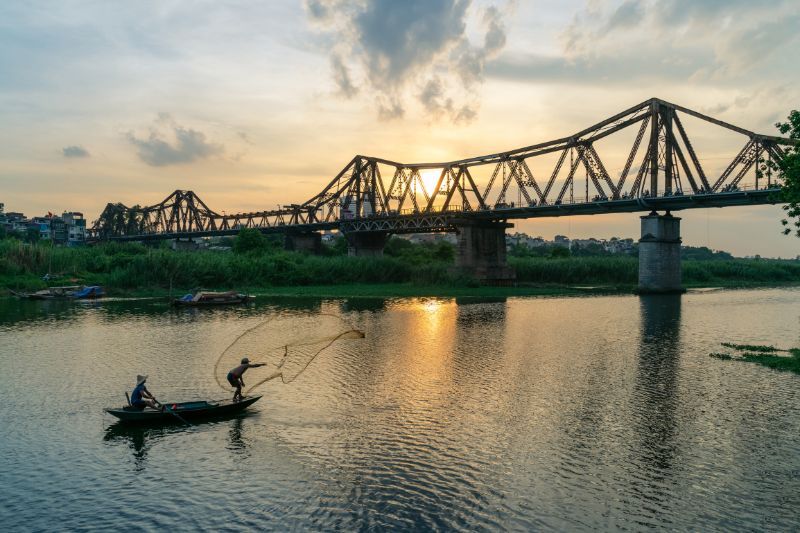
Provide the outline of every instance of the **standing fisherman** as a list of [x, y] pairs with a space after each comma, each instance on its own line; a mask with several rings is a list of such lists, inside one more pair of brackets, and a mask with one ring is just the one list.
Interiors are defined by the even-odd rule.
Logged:
[[266, 365], [266, 363], [250, 363], [248, 358], [246, 357], [241, 360], [240, 365], [230, 371], [227, 375], [228, 382], [236, 389], [233, 397], [233, 401], [239, 401], [243, 399], [241, 391], [245, 385], [243, 381], [243, 375], [247, 369], [260, 367]]

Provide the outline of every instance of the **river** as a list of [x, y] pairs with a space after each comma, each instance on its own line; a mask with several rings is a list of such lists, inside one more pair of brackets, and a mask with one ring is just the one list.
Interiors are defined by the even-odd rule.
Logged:
[[[254, 306], [221, 309], [173, 310], [158, 300], [105, 301], [94, 304], [0, 300], [0, 458], [0, 522], [5, 530], [121, 529], [170, 530], [569, 530], [662, 528], [701, 531], [799, 530], [800, 522], [800, 376], [746, 363], [709, 358], [722, 341], [800, 347], [800, 289], [703, 291], [679, 296], [622, 296], [511, 298], [494, 301], [447, 299], [258, 299]], [[148, 386], [158, 397], [173, 401], [225, 397], [211, 371], [217, 358], [241, 332], [271, 317], [297, 318], [319, 313], [337, 314], [367, 334], [365, 339], [334, 343], [293, 383], [268, 382], [260, 389], [266, 396], [244, 416], [209, 423], [130, 430], [117, 424], [102, 408], [122, 405], [138, 373], [149, 374]]]

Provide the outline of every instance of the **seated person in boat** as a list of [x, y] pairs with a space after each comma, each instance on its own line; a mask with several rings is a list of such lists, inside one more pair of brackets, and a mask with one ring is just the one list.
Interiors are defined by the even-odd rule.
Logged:
[[240, 365], [230, 371], [227, 375], [228, 382], [236, 389], [233, 398], [234, 402], [243, 399], [241, 391], [242, 387], [245, 385], [243, 381], [243, 374], [249, 368], [255, 368], [265, 366], [266, 363], [250, 363], [248, 358], [246, 357], [241, 360]]
[[145, 385], [148, 376], [144, 375], [137, 375], [137, 384], [132, 393], [130, 400], [131, 406], [139, 409], [143, 409], [148, 406], [153, 408], [157, 408], [157, 404], [155, 398], [147, 389]]

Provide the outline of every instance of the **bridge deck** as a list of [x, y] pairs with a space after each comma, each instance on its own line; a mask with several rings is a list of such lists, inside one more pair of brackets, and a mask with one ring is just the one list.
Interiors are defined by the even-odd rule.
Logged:
[[[688, 209], [777, 204], [781, 202], [779, 188], [759, 190], [747, 190], [688, 195], [610, 200], [517, 207], [507, 207], [470, 211], [457, 210], [452, 207], [448, 210], [384, 216], [382, 215], [344, 221], [262, 227], [254, 228], [266, 234], [298, 233], [327, 230], [401, 233], [453, 232], [460, 221], [468, 220], [503, 221], [508, 220], [553, 217], [660, 211], [678, 211]], [[110, 237], [117, 241], [144, 241], [170, 239], [181, 239], [236, 235], [240, 228], [220, 230], [150, 234]]]

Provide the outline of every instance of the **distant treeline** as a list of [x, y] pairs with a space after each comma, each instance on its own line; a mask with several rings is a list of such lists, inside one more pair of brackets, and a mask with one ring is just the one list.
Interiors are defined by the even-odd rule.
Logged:
[[[44, 287], [43, 274], [57, 277], [56, 283], [102, 284], [108, 288], [130, 291], [184, 291], [196, 288], [216, 289], [233, 288], [244, 290], [260, 287], [368, 283], [411, 283], [421, 285], [445, 285], [473, 286], [475, 282], [453, 270], [455, 248], [446, 242], [416, 244], [400, 238], [393, 238], [387, 243], [384, 258], [348, 257], [343, 239], [324, 247], [322, 256], [282, 250], [282, 241], [265, 237], [253, 229], [231, 240], [232, 250], [175, 251], [163, 244], [153, 246], [131, 243], [105, 243], [89, 247], [55, 247], [47, 243], [25, 243], [15, 239], [0, 239], [0, 286], [12, 289], [31, 289]], [[627, 255], [570, 256], [568, 249], [542, 256], [511, 254], [508, 262], [516, 269], [518, 282], [537, 284], [578, 284], [635, 286], [638, 278], [638, 258]], [[719, 260], [688, 259], [682, 263], [685, 284], [732, 285], [754, 283], [800, 283], [800, 261], [753, 259], [732, 259], [727, 257]]]
[[[515, 257], [584, 257], [628, 255], [634, 257], [638, 257], [638, 244], [635, 244], [629, 253], [613, 253], [609, 251], [600, 243], [593, 243], [574, 245], [570, 248], [559, 244], [547, 243], [539, 246], [530, 247], [523, 244], [512, 245], [509, 250], [509, 255]], [[728, 252], [713, 250], [706, 247], [681, 246], [681, 257], [685, 260], [733, 260], [734, 256]]]

